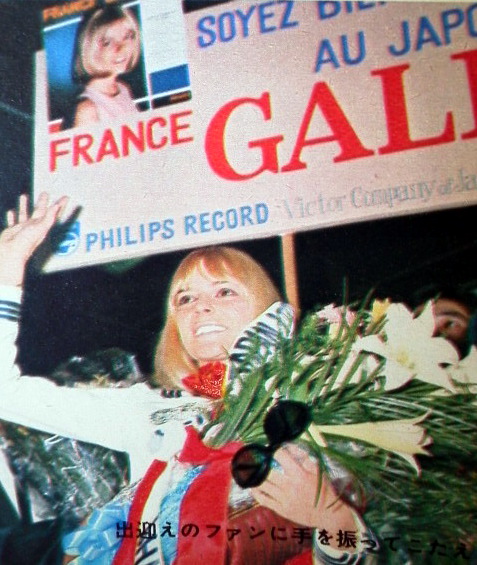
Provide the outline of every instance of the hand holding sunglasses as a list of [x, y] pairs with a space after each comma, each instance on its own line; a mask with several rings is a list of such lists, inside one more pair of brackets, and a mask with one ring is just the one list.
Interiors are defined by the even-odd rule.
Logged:
[[301, 402], [289, 400], [281, 400], [268, 411], [264, 421], [264, 431], [270, 443], [266, 446], [254, 442], [239, 449], [232, 459], [232, 474], [235, 481], [241, 488], [250, 488], [258, 486], [264, 482], [268, 475], [272, 466], [273, 456], [277, 449], [285, 443], [297, 439], [308, 427], [311, 422], [311, 415], [309, 407]]

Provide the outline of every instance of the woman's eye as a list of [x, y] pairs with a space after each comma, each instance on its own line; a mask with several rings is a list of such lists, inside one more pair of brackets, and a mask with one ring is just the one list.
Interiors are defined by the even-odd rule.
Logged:
[[233, 296], [237, 296], [237, 292], [230, 288], [226, 287], [219, 289], [218, 296], [221, 297], [226, 297]]
[[177, 307], [178, 306], [184, 306], [189, 304], [193, 302], [193, 297], [192, 295], [182, 294], [176, 300]]
[[135, 32], [133, 30], [129, 30], [126, 34], [124, 39], [127, 40], [134, 40], [135, 38]]

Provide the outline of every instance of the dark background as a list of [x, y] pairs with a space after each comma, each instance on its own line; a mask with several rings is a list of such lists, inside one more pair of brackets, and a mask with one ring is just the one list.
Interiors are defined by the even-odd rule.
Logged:
[[[373, 287], [377, 296], [389, 296], [396, 300], [407, 300], [418, 289], [431, 283], [461, 285], [475, 291], [477, 287], [476, 252], [477, 205], [469, 207], [353, 224], [296, 234], [301, 306], [304, 312], [316, 305], [342, 301], [345, 286], [350, 300], [359, 299]], [[68, 357], [114, 346], [120, 347], [135, 354], [144, 372], [149, 371], [154, 344], [162, 321], [168, 281], [184, 252], [158, 255], [147, 258], [133, 268], [93, 267], [42, 276], [33, 269], [29, 272], [25, 287], [25, 304], [20, 341], [20, 364], [28, 374], [46, 374]], [[31, 191], [32, 171], [33, 82], [32, 54], [41, 47], [39, 13], [41, 8], [58, 2], [27, 0], [0, 1], [0, 210], [2, 219], [6, 210], [14, 207], [19, 194]], [[272, 238], [239, 244], [265, 266], [282, 288], [280, 239]], [[184, 2], [184, 9], [188, 11], [221, 2]]]

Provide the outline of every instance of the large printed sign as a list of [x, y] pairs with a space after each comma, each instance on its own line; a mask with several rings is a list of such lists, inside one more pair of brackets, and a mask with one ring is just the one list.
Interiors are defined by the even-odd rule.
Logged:
[[[78, 49], [78, 30], [88, 27], [79, 20], [84, 7], [95, 9], [94, 0], [61, 4], [44, 11], [45, 49], [37, 57], [34, 191], [47, 190], [55, 196], [67, 193], [73, 206], [82, 207], [76, 223], [46, 268], [56, 270], [135, 257], [178, 249], [257, 237], [477, 203], [477, 4], [354, 2], [230, 2], [179, 15], [176, 2], [159, 11], [156, 2], [143, 0], [119, 4], [130, 16], [129, 27], [116, 26], [101, 47], [138, 51], [129, 69], [121, 56], [112, 54], [107, 64], [119, 66], [119, 81], [112, 85], [98, 77], [93, 85], [104, 87], [107, 105], [121, 94], [132, 99], [134, 108], [110, 115], [85, 91], [89, 84], [83, 76], [74, 120], [62, 115], [54, 80], [53, 31], [75, 11], [76, 24], [70, 24], [68, 50]], [[108, 55], [93, 53], [89, 56], [99, 67]], [[78, 73], [77, 54], [67, 55], [71, 65]], [[174, 44], [165, 54], [158, 46]]]

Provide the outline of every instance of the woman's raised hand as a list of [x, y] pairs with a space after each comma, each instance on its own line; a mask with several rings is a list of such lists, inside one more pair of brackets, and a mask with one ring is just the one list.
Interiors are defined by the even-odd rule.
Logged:
[[28, 211], [28, 198], [25, 194], [20, 197], [17, 211], [11, 210], [7, 213], [7, 227], [0, 235], [0, 284], [18, 286], [22, 284], [27, 263], [34, 252], [45, 239], [48, 233], [61, 214], [68, 201], [68, 197], [63, 197], [51, 205], [49, 203], [49, 195], [45, 192], [40, 194], [31, 216]]

